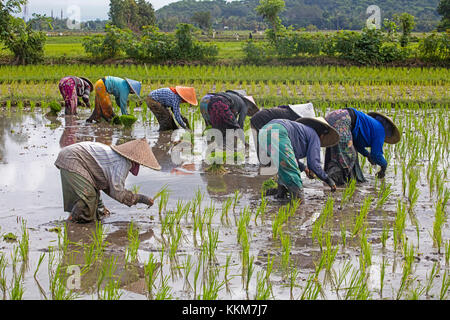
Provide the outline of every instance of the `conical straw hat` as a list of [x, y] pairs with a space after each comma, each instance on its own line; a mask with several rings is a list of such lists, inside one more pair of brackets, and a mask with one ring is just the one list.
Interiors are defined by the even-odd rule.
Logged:
[[183, 100], [192, 105], [196, 106], [198, 105], [198, 101], [196, 95], [195, 88], [191, 87], [187, 87], [177, 86], [175, 89], [178, 94], [180, 95]]
[[259, 110], [253, 97], [254, 96], [248, 96], [246, 91], [237, 89], [238, 90], [230, 90], [227, 92], [233, 92], [238, 94], [243, 98], [246, 103], [248, 107], [248, 111], [247, 113], [250, 117], [257, 113]]
[[314, 107], [312, 103], [306, 103], [308, 104], [303, 104], [289, 105], [289, 108], [294, 112], [300, 117], [306, 117], [313, 118], [316, 116], [315, 113]]
[[389, 144], [395, 144], [399, 142], [401, 138], [401, 136], [399, 130], [392, 120], [388, 117], [382, 114], [375, 112], [369, 112], [368, 115], [379, 121], [383, 126], [385, 130], [385, 142]]
[[141, 82], [134, 80], [126, 78], [125, 79], [129, 85], [131, 89], [131, 91], [135, 94], [140, 98], [140, 94], [142, 85]]
[[145, 138], [141, 139], [135, 140], [116, 146], [110, 146], [113, 150], [121, 155], [126, 158], [139, 164], [155, 170], [161, 170], [161, 166], [160, 166], [151, 149], [148, 143]]
[[298, 122], [308, 126], [314, 129], [319, 136], [325, 128], [326, 132], [323, 138], [321, 138], [321, 147], [331, 147], [335, 145], [339, 142], [340, 137], [337, 131], [330, 125], [328, 123], [323, 117], [316, 117], [314, 118], [305, 117], [295, 120]]
[[88, 79], [84, 77], [78, 77], [81, 79], [87, 82], [89, 85], [91, 89], [90, 91], [93, 91], [94, 87], [91, 81]]

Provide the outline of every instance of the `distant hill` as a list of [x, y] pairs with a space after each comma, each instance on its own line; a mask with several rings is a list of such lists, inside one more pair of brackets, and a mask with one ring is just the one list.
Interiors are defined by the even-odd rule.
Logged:
[[[360, 30], [365, 24], [367, 17], [366, 10], [369, 5], [377, 5], [381, 10], [381, 19], [390, 18], [396, 13], [408, 12], [416, 18], [416, 27], [413, 31], [430, 31], [436, 28], [440, 18], [436, 10], [439, 0], [311, 0], [285, 0], [286, 9], [281, 15], [282, 21], [285, 26], [291, 25], [295, 28], [305, 28], [312, 25], [321, 30]], [[192, 23], [191, 18], [194, 13], [205, 11], [210, 12], [212, 18], [213, 28], [222, 29], [226, 26], [230, 29], [239, 30], [251, 30], [264, 28], [263, 20], [255, 13], [254, 8], [259, 5], [259, 0], [247, 0], [226, 2], [225, 0], [197, 1], [193, 0], [182, 0], [165, 6], [156, 11], [157, 23], [162, 30], [169, 30], [174, 28], [176, 24], [181, 22]]]

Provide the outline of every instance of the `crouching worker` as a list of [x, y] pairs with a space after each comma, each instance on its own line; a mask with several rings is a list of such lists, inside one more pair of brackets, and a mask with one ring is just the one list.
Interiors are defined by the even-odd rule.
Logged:
[[113, 95], [118, 106], [120, 106], [122, 116], [123, 115], [127, 115], [127, 108], [128, 98], [130, 94], [136, 94], [140, 99], [141, 83], [138, 81], [126, 78], [124, 79], [111, 76], [107, 76], [97, 81], [94, 86], [95, 92], [95, 107], [93, 113], [86, 121], [91, 122], [95, 121], [99, 122], [102, 118], [108, 122], [110, 122], [115, 116], [111, 99], [109, 94]]
[[61, 79], [59, 83], [59, 90], [65, 102], [65, 115], [77, 115], [77, 107], [81, 104], [78, 98], [81, 98], [86, 106], [86, 107], [90, 108], [90, 101], [89, 97], [91, 92], [93, 91], [94, 87], [90, 80], [86, 78], [82, 77], [68, 76]]
[[[157, 119], [160, 126], [159, 131], [164, 131], [177, 130], [178, 127], [174, 120], [184, 129], [191, 129], [188, 121], [181, 113], [180, 104], [187, 103], [194, 106], [198, 105], [195, 89], [196, 88], [190, 87], [175, 86], [177, 87], [162, 88], [151, 91], [146, 100], [148, 106]], [[170, 109], [174, 115], [171, 114]]]
[[[260, 130], [258, 139], [261, 150], [267, 156], [269, 156], [273, 166], [277, 167], [278, 171], [278, 188], [268, 190], [267, 195], [275, 195], [279, 199], [286, 199], [288, 194], [293, 198], [303, 198], [303, 185], [301, 177], [301, 172], [305, 172], [310, 179], [314, 178], [314, 174], [329, 185], [333, 193], [336, 189], [334, 181], [323, 171], [320, 161], [320, 148], [330, 146], [336, 144], [339, 139], [338, 133], [322, 118], [302, 118], [295, 121], [280, 119], [272, 120]], [[306, 157], [307, 159], [307, 165], [305, 165], [299, 160]]]
[[100, 194], [101, 190], [114, 199], [130, 207], [138, 203], [142, 203], [149, 206], [153, 206], [153, 199], [144, 195], [136, 194], [124, 188], [125, 182], [129, 172], [137, 176], [141, 165], [156, 170], [160, 170], [160, 166], [146, 140], [141, 139], [131, 141], [118, 146], [110, 146], [96, 142], [81, 142], [66, 147], [61, 150], [55, 163], [56, 167], [60, 169], [63, 195], [64, 211], [71, 213], [69, 220], [79, 223], [87, 223], [102, 219], [111, 213], [103, 205]]
[[[347, 108], [345, 109], [335, 110], [326, 115], [326, 120], [340, 133], [340, 140], [337, 145], [326, 149], [324, 169], [338, 185], [344, 184], [351, 179], [355, 179], [359, 182], [365, 182], [366, 180], [359, 165], [358, 152], [368, 159], [372, 165], [378, 164], [381, 168], [377, 175], [378, 178], [384, 178], [387, 166], [387, 162], [383, 155], [383, 147], [384, 143], [395, 144], [399, 142], [401, 138], [400, 132], [392, 120], [381, 114], [374, 112], [366, 114], [353, 108]], [[370, 153], [366, 150], [367, 146], [371, 148]]]

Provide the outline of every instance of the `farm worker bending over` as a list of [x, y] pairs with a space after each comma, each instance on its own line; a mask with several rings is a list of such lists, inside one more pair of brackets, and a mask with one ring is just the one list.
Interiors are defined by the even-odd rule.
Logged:
[[[244, 90], [227, 90], [226, 92], [210, 93], [203, 97], [200, 102], [200, 110], [206, 124], [206, 126], [211, 126], [212, 128], [220, 130], [225, 137], [226, 129], [244, 129], [244, 124], [246, 116], [252, 116], [259, 111], [259, 110], [252, 96], [248, 96]], [[245, 141], [245, 137], [241, 136], [242, 141]]]
[[125, 181], [129, 172], [137, 176], [141, 165], [160, 171], [160, 166], [146, 140], [141, 139], [132, 141], [116, 146], [110, 146], [96, 142], [81, 142], [66, 147], [61, 150], [55, 163], [56, 167], [60, 169], [63, 195], [64, 211], [71, 213], [69, 220], [80, 223], [86, 223], [101, 219], [109, 215], [109, 211], [105, 208], [100, 196], [101, 190], [114, 199], [128, 206], [136, 205], [138, 202], [153, 206], [153, 200], [146, 196], [134, 193], [124, 188]]
[[[400, 141], [400, 132], [390, 118], [375, 112], [366, 114], [353, 108], [346, 108], [333, 111], [326, 115], [326, 120], [339, 132], [340, 140], [337, 145], [326, 149], [324, 169], [338, 185], [344, 184], [354, 177], [359, 182], [366, 181], [359, 165], [357, 151], [367, 158], [372, 165], [378, 164], [382, 169], [377, 173], [377, 178], [383, 178], [387, 167], [387, 163], [383, 155], [383, 148], [384, 142], [394, 144]], [[366, 150], [367, 146], [371, 148], [370, 153]]]
[[115, 98], [116, 102], [120, 107], [122, 115], [127, 115], [127, 103], [129, 94], [135, 94], [140, 98], [141, 83], [137, 81], [126, 78], [124, 79], [116, 77], [108, 76], [97, 81], [95, 85], [95, 108], [91, 116], [87, 121], [88, 122], [96, 121], [97, 123], [102, 118], [109, 122], [115, 115], [109, 94], [112, 94]]
[[90, 108], [90, 102], [89, 98], [90, 94], [94, 88], [93, 84], [87, 78], [72, 76], [68, 76], [61, 79], [59, 83], [59, 90], [65, 102], [65, 115], [77, 115], [77, 107], [80, 103], [78, 98], [81, 97], [86, 106], [86, 107]]
[[159, 131], [177, 130], [178, 128], [168, 108], [172, 110], [175, 119], [180, 126], [185, 129], [191, 129], [187, 119], [181, 114], [180, 108], [180, 104], [187, 103], [196, 106], [198, 105], [195, 89], [190, 87], [175, 86], [177, 87], [161, 88], [150, 92], [150, 93], [147, 97], [147, 104], [150, 109], [157, 119], [160, 126]]
[[271, 108], [263, 109], [259, 111], [252, 116], [250, 120], [251, 127], [253, 130], [255, 145], [258, 156], [259, 156], [258, 137], [259, 131], [268, 123], [272, 120], [279, 119], [285, 119], [293, 121], [303, 117], [315, 117], [315, 113], [314, 108], [312, 102], [307, 104], [289, 105], [284, 105], [276, 107]]
[[[268, 190], [266, 194], [271, 195], [276, 194], [276, 198], [283, 199], [289, 193], [292, 198], [302, 198], [303, 185], [300, 173], [304, 171], [309, 178], [314, 178], [314, 174], [329, 185], [333, 193], [336, 189], [334, 181], [323, 171], [320, 161], [320, 148], [330, 146], [336, 144], [339, 139], [339, 135], [322, 117], [318, 118], [302, 118], [295, 121], [283, 119], [272, 120], [260, 130], [258, 139], [261, 146], [261, 151], [264, 151], [266, 155], [270, 157], [272, 164], [278, 168], [278, 188]], [[303, 164], [300, 159], [307, 157], [307, 166]]]

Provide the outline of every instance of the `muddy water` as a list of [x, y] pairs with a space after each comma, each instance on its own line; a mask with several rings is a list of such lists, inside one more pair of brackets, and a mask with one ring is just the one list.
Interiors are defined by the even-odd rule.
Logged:
[[[0, 231], [1, 235], [12, 232], [20, 238], [22, 221], [26, 222], [29, 232], [30, 253], [24, 278], [24, 299], [41, 299], [50, 296], [48, 266], [50, 248], [58, 246], [58, 235], [55, 228], [62, 228], [68, 214], [64, 212], [59, 172], [53, 163], [62, 147], [81, 141], [96, 141], [108, 144], [146, 137], [162, 167], [159, 172], [142, 167], [137, 177], [130, 175], [125, 183], [127, 188], [138, 187], [140, 194], [154, 195], [166, 184], [171, 192], [167, 210], [173, 210], [179, 201], [186, 203], [195, 197], [198, 190], [204, 195], [202, 203], [203, 208], [214, 205], [218, 213], [212, 219], [211, 226], [220, 232], [215, 264], [223, 267], [230, 256], [230, 279], [219, 293], [218, 299], [254, 299], [258, 273], [266, 270], [268, 257], [274, 257], [274, 270], [271, 276], [273, 299], [291, 299], [288, 278], [281, 268], [282, 247], [280, 241], [272, 239], [272, 221], [281, 203], [269, 197], [268, 212], [263, 219], [251, 220], [248, 227], [250, 238], [250, 256], [255, 256], [253, 276], [246, 291], [241, 274], [241, 245], [237, 242], [236, 223], [244, 207], [249, 206], [252, 211], [259, 205], [261, 184], [267, 177], [259, 175], [259, 167], [251, 164], [228, 168], [228, 174], [217, 176], [205, 173], [205, 163], [174, 165], [170, 155], [173, 145], [170, 134], [159, 134], [156, 125], [138, 121], [131, 130], [105, 124], [86, 124], [85, 120], [90, 114], [83, 109], [78, 116], [48, 117], [38, 110], [32, 112], [12, 110], [0, 111]], [[102, 222], [107, 236], [104, 261], [111, 257], [116, 257], [116, 274], [120, 275], [121, 299], [147, 299], [143, 265], [152, 253], [159, 260], [164, 239], [157, 205], [149, 209], [140, 205], [129, 208], [103, 194], [103, 201], [112, 214]], [[305, 198], [283, 231], [290, 236], [290, 262], [299, 272], [293, 292], [294, 298], [299, 298], [309, 276], [313, 274], [322, 250], [311, 238], [311, 231], [330, 193], [322, 183], [304, 178]], [[380, 236], [385, 225], [391, 226], [394, 221], [397, 201], [401, 193], [400, 174], [394, 175], [393, 170], [388, 170], [386, 181], [393, 184], [393, 193], [382, 209], [371, 209], [368, 216], [368, 237], [372, 250], [372, 264], [368, 273], [371, 298], [379, 299], [380, 268], [383, 260], [387, 263], [383, 297], [395, 297], [401, 279], [403, 261], [400, 248], [394, 253], [391, 227], [386, 248], [382, 247]], [[347, 242], [345, 247], [341, 245], [336, 256], [335, 266], [338, 271], [349, 261], [358, 270], [361, 256], [359, 238], [351, 239], [351, 233], [355, 219], [366, 195], [376, 196], [375, 181], [367, 166], [364, 171], [368, 182], [358, 186], [352, 201], [342, 209], [338, 209], [343, 188], [334, 194], [335, 208], [332, 220], [332, 244], [342, 243], [340, 226], [347, 228]], [[443, 255], [437, 253], [430, 237], [434, 219], [434, 199], [430, 198], [426, 184], [422, 181], [420, 198], [416, 207], [419, 230], [419, 240], [414, 225], [408, 220], [405, 232], [409, 241], [420, 247], [415, 255], [414, 274], [424, 284], [434, 262], [439, 262], [441, 275], [446, 268]], [[189, 276], [189, 284], [183, 279], [181, 267], [188, 257], [197, 257], [200, 250], [193, 240], [192, 222], [183, 218], [180, 222], [183, 236], [175, 261], [167, 258], [167, 246], [162, 271], [168, 278], [172, 298], [190, 299], [201, 293], [201, 285], [193, 293], [193, 270]], [[67, 222], [67, 235], [70, 242], [68, 253], [61, 259], [65, 265], [83, 265], [85, 260], [83, 244], [91, 243], [95, 225], [78, 225]], [[102, 268], [100, 264], [83, 274], [81, 284], [76, 292], [81, 299], [97, 298], [96, 284]], [[139, 229], [139, 241], [138, 262], [125, 264], [125, 258], [129, 242], [127, 234], [131, 220]], [[220, 219], [220, 210], [224, 201], [234, 195], [235, 190], [240, 190], [241, 197], [234, 211], [230, 211], [229, 224]], [[0, 250], [9, 258], [17, 242], [9, 243], [0, 238]], [[324, 297], [330, 299], [340, 298], [331, 288], [325, 288]], [[45, 258], [35, 278], [33, 274], [43, 253]], [[440, 289], [438, 277], [432, 291], [435, 299]], [[448, 225], [444, 224], [443, 238], [448, 239], [450, 235]], [[5, 271], [9, 280], [14, 274], [9, 264]], [[221, 267], [220, 279], [224, 272]]]

